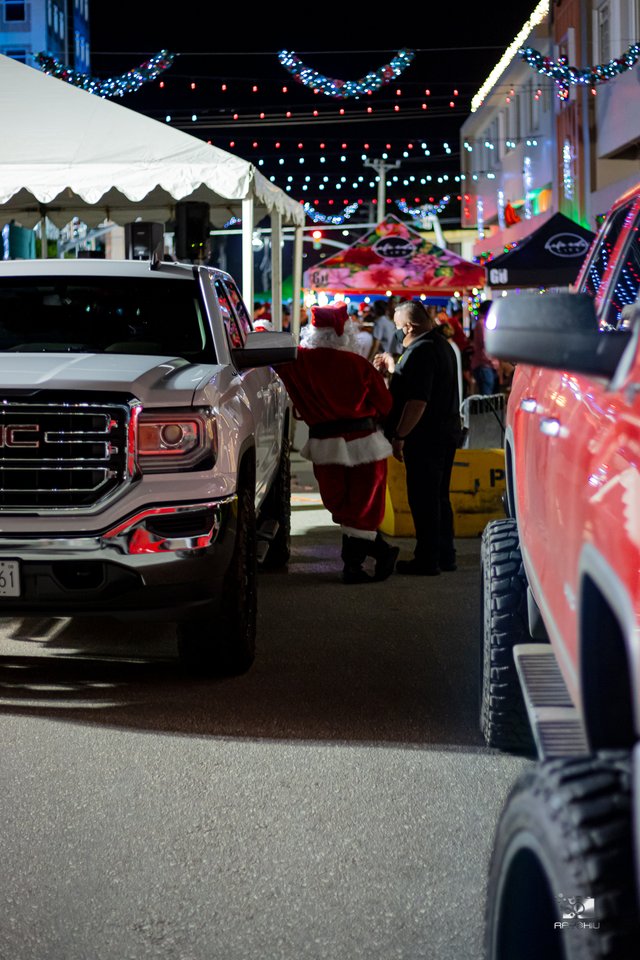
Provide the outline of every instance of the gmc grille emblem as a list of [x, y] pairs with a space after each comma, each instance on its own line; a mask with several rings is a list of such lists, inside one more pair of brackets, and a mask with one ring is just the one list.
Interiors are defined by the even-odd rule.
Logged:
[[31, 440], [20, 438], [19, 434], [39, 433], [39, 426], [32, 424], [15, 424], [13, 425], [0, 425], [0, 448], [37, 448], [41, 445], [38, 439]]

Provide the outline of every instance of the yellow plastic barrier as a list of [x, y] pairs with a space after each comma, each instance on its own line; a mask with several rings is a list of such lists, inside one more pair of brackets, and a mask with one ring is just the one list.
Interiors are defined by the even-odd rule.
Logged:
[[[454, 518], [454, 529], [456, 537], [475, 537], [480, 535], [488, 521], [504, 517], [502, 498], [505, 491], [505, 465], [504, 450], [500, 448], [459, 450], [456, 453], [450, 489]], [[388, 467], [385, 514], [380, 530], [389, 536], [402, 537], [416, 536], [407, 499], [405, 471], [404, 465], [393, 458], [387, 460]]]

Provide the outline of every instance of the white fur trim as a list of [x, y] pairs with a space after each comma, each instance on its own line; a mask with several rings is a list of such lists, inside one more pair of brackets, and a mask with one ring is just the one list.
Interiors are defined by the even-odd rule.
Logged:
[[347, 441], [344, 437], [327, 438], [323, 439], [310, 438], [301, 450], [300, 455], [316, 464], [323, 465], [333, 464], [347, 466], [355, 466], [385, 459], [392, 455], [392, 448], [380, 430], [366, 436]]
[[377, 536], [377, 531], [367, 531], [341, 525], [341, 532], [347, 536], [371, 541], [375, 541]]
[[333, 328], [327, 327], [316, 327], [310, 323], [303, 327], [300, 336], [300, 346], [306, 349], [321, 348], [332, 348], [357, 353], [361, 353], [358, 340], [359, 325], [352, 320], [348, 320], [345, 324], [343, 335], [339, 337]]

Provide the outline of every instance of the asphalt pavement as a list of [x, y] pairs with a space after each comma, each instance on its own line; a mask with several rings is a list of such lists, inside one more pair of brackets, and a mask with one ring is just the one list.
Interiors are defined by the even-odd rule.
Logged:
[[[177, 667], [172, 626], [77, 620], [0, 620], [0, 725], [3, 747], [0, 828], [0, 960], [415, 960], [477, 960], [481, 959], [485, 878], [494, 827], [506, 792], [527, 761], [485, 750], [477, 732], [478, 540], [458, 540], [459, 571], [431, 579], [394, 576], [384, 583], [344, 586], [340, 581], [339, 534], [319, 502], [307, 465], [294, 457], [293, 553], [288, 572], [260, 574], [259, 651], [254, 668], [244, 677], [220, 681], [190, 680]], [[409, 556], [412, 541], [397, 541]]]

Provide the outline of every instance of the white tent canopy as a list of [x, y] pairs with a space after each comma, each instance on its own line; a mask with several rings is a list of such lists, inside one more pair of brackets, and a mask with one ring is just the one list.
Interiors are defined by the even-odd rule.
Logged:
[[[280, 224], [292, 224], [300, 228], [304, 225], [304, 208], [258, 172], [251, 163], [178, 130], [0, 55], [0, 223], [14, 220], [29, 228], [46, 216], [59, 228], [76, 215], [91, 227], [107, 219], [122, 224], [139, 218], [165, 222], [175, 217], [175, 203], [180, 200], [208, 202], [211, 224], [221, 228], [233, 215], [243, 219], [244, 275], [243, 288], [247, 299], [253, 300], [253, 280], [251, 238], [254, 224], [268, 214], [272, 219], [273, 241], [280, 237]], [[296, 238], [301, 246], [301, 229]]]
[[0, 55], [0, 214], [20, 221], [25, 226], [34, 226], [44, 213], [60, 228], [75, 214], [92, 227], [106, 218], [123, 224], [141, 215], [146, 219], [169, 220], [177, 200], [208, 201], [213, 225], [222, 226], [233, 215], [242, 216], [242, 199], [254, 198], [257, 218], [277, 210], [285, 223], [304, 224], [303, 207], [261, 175], [251, 163], [178, 130]]

